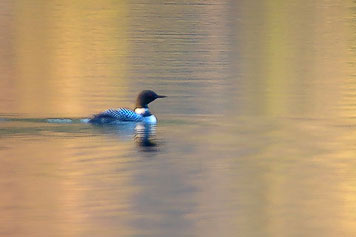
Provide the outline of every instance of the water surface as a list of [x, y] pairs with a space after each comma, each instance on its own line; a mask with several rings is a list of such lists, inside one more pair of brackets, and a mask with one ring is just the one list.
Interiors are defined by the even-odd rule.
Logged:
[[[0, 3], [0, 236], [354, 236], [356, 232], [356, 137], [355, 4], [351, 1], [228, 1], [173, 1], [42, 1], [5, 0]], [[153, 102], [151, 106], [159, 121], [155, 128], [138, 128], [134, 125], [120, 126], [92, 126], [79, 120], [108, 108], [133, 107], [137, 93], [143, 89], [152, 89], [168, 98]]]

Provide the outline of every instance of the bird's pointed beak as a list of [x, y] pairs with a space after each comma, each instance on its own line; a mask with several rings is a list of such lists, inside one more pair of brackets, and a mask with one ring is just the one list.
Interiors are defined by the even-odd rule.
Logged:
[[168, 96], [162, 95], [157, 95], [157, 98], [164, 98]]

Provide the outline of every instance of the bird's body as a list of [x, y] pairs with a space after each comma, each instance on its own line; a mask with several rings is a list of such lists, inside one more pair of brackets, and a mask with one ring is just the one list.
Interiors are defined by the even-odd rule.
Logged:
[[155, 115], [151, 114], [151, 113], [148, 108], [136, 108], [134, 112], [139, 115], [143, 117], [143, 122], [148, 123], [154, 124], [157, 123], [157, 117], [156, 119]]
[[89, 121], [90, 123], [101, 124], [113, 123], [124, 122], [140, 122], [152, 124], [158, 123], [156, 117], [149, 111], [148, 104], [158, 98], [163, 98], [167, 96], [158, 95], [154, 92], [150, 90], [145, 90], [140, 93], [137, 98], [136, 103], [136, 107], [134, 111], [126, 108], [110, 109], [98, 114], [94, 115]]

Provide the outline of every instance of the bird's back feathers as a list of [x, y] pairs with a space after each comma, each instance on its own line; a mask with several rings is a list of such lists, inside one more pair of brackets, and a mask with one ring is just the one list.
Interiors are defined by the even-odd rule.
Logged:
[[140, 115], [131, 110], [124, 108], [120, 108], [118, 109], [109, 109], [101, 113], [95, 115], [88, 121], [91, 123], [108, 123], [116, 121], [131, 122], [139, 122], [143, 121], [143, 116]]

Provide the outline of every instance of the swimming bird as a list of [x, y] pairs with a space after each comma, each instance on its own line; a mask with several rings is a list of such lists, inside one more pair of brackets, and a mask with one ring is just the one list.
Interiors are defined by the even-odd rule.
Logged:
[[159, 98], [165, 98], [166, 96], [157, 94], [151, 90], [142, 90], [139, 94], [136, 100], [136, 105], [134, 110], [126, 109], [128, 108], [109, 109], [101, 113], [93, 115], [93, 117], [89, 119], [89, 123], [102, 124], [108, 123], [127, 122], [140, 122], [152, 124], [157, 124], [157, 118], [149, 111], [148, 104], [155, 100]]

